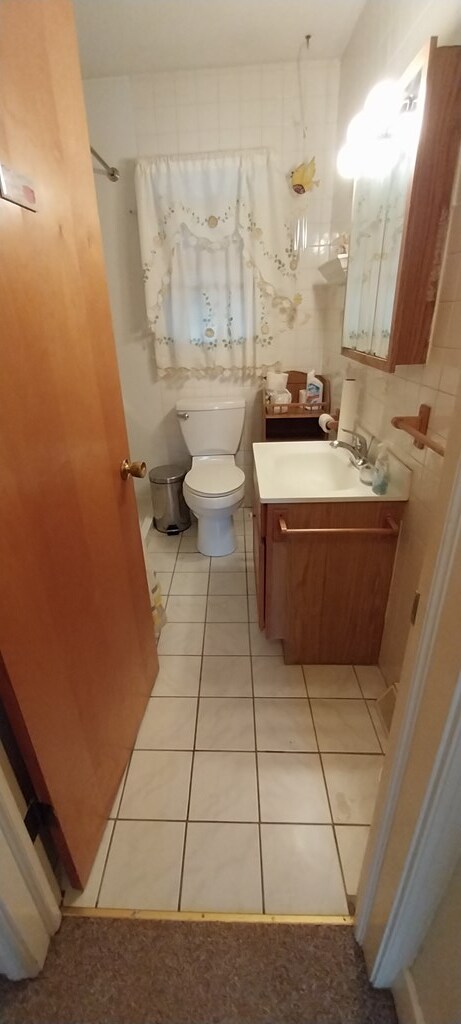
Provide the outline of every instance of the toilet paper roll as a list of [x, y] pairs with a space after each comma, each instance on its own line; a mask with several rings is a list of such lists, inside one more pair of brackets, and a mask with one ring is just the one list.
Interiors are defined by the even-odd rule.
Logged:
[[350, 435], [343, 431], [353, 431], [355, 427], [359, 393], [358, 381], [354, 379], [346, 379], [343, 383], [341, 398], [338, 431], [338, 440], [346, 441], [350, 443]]
[[328, 433], [335, 428], [335, 421], [333, 417], [329, 414], [324, 413], [319, 416], [319, 425], [322, 430], [326, 433]]

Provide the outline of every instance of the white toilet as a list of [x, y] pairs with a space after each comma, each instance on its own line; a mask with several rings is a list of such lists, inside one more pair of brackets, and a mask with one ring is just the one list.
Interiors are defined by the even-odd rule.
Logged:
[[234, 457], [238, 447], [243, 427], [245, 407], [245, 400], [231, 401], [216, 401], [184, 400], [176, 403], [176, 410], [185, 442], [192, 457], [192, 467], [186, 475], [183, 486], [184, 499], [198, 519], [198, 550], [206, 555], [218, 556], [230, 554], [235, 550], [235, 537], [232, 517], [243, 501], [246, 475], [236, 466]]

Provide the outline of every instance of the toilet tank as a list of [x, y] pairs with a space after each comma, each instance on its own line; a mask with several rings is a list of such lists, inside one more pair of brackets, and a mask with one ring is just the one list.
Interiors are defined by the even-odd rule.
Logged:
[[223, 401], [201, 400], [187, 400], [183, 399], [176, 404], [176, 410], [182, 433], [189, 452], [193, 456], [227, 454], [233, 454], [237, 451], [244, 423], [245, 403], [244, 399]]

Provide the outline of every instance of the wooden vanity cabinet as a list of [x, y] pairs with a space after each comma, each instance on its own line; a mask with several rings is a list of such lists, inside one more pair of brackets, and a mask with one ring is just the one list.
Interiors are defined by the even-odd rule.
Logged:
[[[254, 513], [254, 554], [259, 624], [269, 639], [282, 639], [285, 663], [338, 664], [375, 664], [378, 658], [398, 536], [393, 530], [401, 519], [405, 505], [401, 502], [352, 502], [261, 505], [256, 498]], [[325, 533], [283, 533], [284, 524], [287, 530], [325, 530]], [[359, 533], [329, 532], [346, 529], [359, 529]], [[361, 532], [379, 529], [384, 533]]]

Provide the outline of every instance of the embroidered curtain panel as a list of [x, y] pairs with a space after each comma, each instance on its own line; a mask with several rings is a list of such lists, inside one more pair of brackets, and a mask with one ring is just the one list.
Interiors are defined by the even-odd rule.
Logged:
[[157, 366], [161, 375], [176, 374], [198, 376], [214, 374], [243, 375], [263, 373], [280, 360], [280, 335], [294, 326], [300, 296], [296, 294], [296, 276], [291, 264], [289, 193], [270, 153], [259, 151], [246, 154], [218, 154], [213, 156], [163, 157], [137, 162], [135, 179], [148, 323], [153, 334]]

